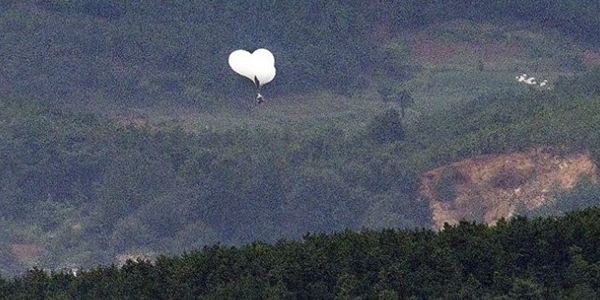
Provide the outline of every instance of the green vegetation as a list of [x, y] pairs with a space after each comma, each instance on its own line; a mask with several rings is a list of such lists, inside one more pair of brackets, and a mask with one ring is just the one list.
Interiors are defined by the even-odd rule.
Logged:
[[[56, 268], [67, 265], [89, 266], [99, 262], [110, 263], [118, 253], [176, 253], [215, 243], [238, 245], [258, 240], [270, 241], [299, 238], [307, 232], [331, 233], [344, 229], [359, 230], [365, 226], [402, 228], [429, 227], [431, 218], [427, 203], [419, 200], [417, 193], [419, 176], [425, 170], [477, 154], [514, 151], [535, 145], [561, 145], [569, 149], [599, 149], [600, 103], [597, 95], [586, 96], [566, 91], [532, 91], [524, 94], [501, 94], [479, 99], [466, 107], [435, 113], [412, 123], [402, 124], [397, 110], [385, 110], [371, 118], [368, 124], [345, 128], [342, 123], [315, 122], [299, 130], [296, 126], [225, 127], [189, 132], [175, 124], [149, 125], [123, 125], [86, 113], [68, 113], [45, 106], [28, 105], [16, 100], [2, 101], [1, 148], [2, 168], [0, 212], [5, 230], [5, 272], [13, 273], [32, 265]], [[10, 250], [12, 244], [27, 244], [43, 247], [46, 252], [30, 261], [14, 257]], [[589, 195], [583, 205], [566, 197], [558, 212], [598, 204], [599, 197]]]
[[353, 232], [348, 230], [329, 235], [319, 234], [307, 234], [299, 241], [280, 241], [273, 244], [254, 242], [241, 247], [209, 246], [175, 257], [159, 256], [154, 263], [146, 260], [129, 261], [122, 267], [107, 266], [81, 271], [75, 276], [65, 272], [47, 273], [39, 269], [30, 270], [23, 277], [0, 280], [0, 297], [12, 299], [199, 299], [481, 299], [596, 299], [600, 290], [600, 241], [599, 208], [593, 208], [555, 218], [535, 218], [518, 217], [508, 221], [501, 221], [495, 226], [464, 222], [437, 233], [426, 230], [391, 230]]
[[[580, 81], [586, 81], [586, 78], [594, 78], [600, 71], [596, 68], [573, 79], [566, 79], [557, 83], [559, 88], [553, 91], [543, 91], [531, 89], [522, 93], [505, 92], [483, 95], [461, 107], [458, 113], [434, 113], [411, 126], [412, 130], [418, 131], [418, 135], [408, 137], [415, 142], [428, 145], [427, 150], [435, 153], [430, 156], [442, 161], [450, 161], [474, 155], [505, 152], [525, 149], [535, 145], [568, 145], [575, 148], [592, 150], [597, 149], [598, 135], [595, 129], [598, 124], [598, 96], [586, 96], [584, 90], [595, 90], [596, 83], [582, 87]], [[428, 147], [436, 144], [445, 146], [442, 148]], [[596, 160], [599, 153], [594, 153]], [[591, 93], [597, 95], [596, 91]]]
[[[588, 149], [600, 162], [600, 68], [588, 68], [578, 47], [597, 47], [600, 22], [592, 0], [572, 2], [548, 1], [544, 10], [515, 1], [466, 5], [459, 1], [411, 2], [365, 1], [341, 3], [308, 0], [301, 3], [274, 1], [236, 1], [43, 0], [0, 2], [0, 226], [0, 275], [11, 276], [38, 265], [19, 278], [0, 280], [0, 296], [18, 299], [50, 298], [214, 298], [440, 298], [531, 297], [593, 298], [598, 292], [594, 209], [560, 219], [516, 220], [492, 228], [466, 223], [439, 233], [411, 228], [430, 228], [431, 216], [428, 203], [418, 198], [419, 178], [423, 171], [476, 155], [516, 151], [535, 146], [555, 145], [566, 151]], [[265, 92], [266, 105], [255, 107], [251, 85], [231, 72], [224, 61], [233, 49], [267, 47], [275, 53], [278, 76]], [[492, 40], [508, 47], [517, 42], [525, 54], [512, 59], [488, 60], [466, 52], [440, 62], [420, 61], [410, 43], [421, 29], [436, 43], [447, 45], [466, 43], [476, 49]], [[577, 190], [557, 196], [558, 202], [530, 214], [544, 216], [599, 205], [598, 187], [582, 181]], [[513, 77], [525, 69], [548, 75], [553, 88], [545, 90], [515, 84]], [[111, 265], [119, 254], [161, 256], [154, 262], [131, 262], [122, 267], [92, 267], [98, 264]], [[84, 268], [77, 278], [57, 272], [50, 276], [40, 269]], [[440, 192], [452, 193], [441, 181]]]
[[[526, 4], [516, 0], [468, 5], [459, 0], [427, 2], [416, 0], [400, 2], [324, 2], [313, 0], [300, 4], [275, 1], [163, 1], [154, 3], [138, 0], [46, 0], [42, 1], [3, 1], [0, 17], [0, 50], [4, 54], [0, 60], [3, 70], [2, 90], [6, 93], [43, 102], [96, 105], [140, 105], [176, 103], [209, 110], [226, 100], [233, 102], [246, 92], [243, 78], [233, 76], [225, 64], [227, 54], [236, 49], [265, 47], [273, 51], [277, 59], [278, 76], [264, 93], [274, 95], [288, 95], [324, 89], [347, 95], [386, 79], [401, 81], [410, 80], [422, 67], [408, 57], [413, 53], [402, 33], [434, 25], [428, 35], [447, 43], [468, 42], [476, 48], [491, 41], [520, 46], [511, 61], [502, 62], [506, 71], [543, 70], [548, 65], [561, 70], [579, 71], [584, 67], [581, 56], [571, 47], [576, 40], [591, 45], [600, 45], [600, 39], [596, 33], [600, 25], [596, 0], [562, 1], [558, 0], [536, 1]], [[442, 61], [445, 67], [458, 64], [479, 70], [484, 62], [484, 74], [497, 85], [497, 80], [486, 70], [497, 71], [498, 64], [481, 57], [469, 57], [462, 61]], [[478, 26], [483, 20], [500, 24], [494, 29]], [[444, 90], [445, 99], [457, 96]], [[462, 20], [448, 25], [451, 20]]]
[[[42, 245], [48, 252], [32, 264], [45, 266], [80, 265], [101, 262], [110, 263], [116, 254], [149, 251], [153, 253], [178, 253], [211, 243], [239, 244], [259, 240], [273, 240], [281, 238], [298, 238], [309, 231], [331, 232], [345, 228], [360, 229], [364, 224], [367, 212], [375, 203], [388, 202], [402, 217], [387, 225], [397, 227], [428, 226], [426, 203], [417, 203], [416, 191], [417, 177], [398, 158], [382, 148], [394, 141], [371, 139], [374, 133], [346, 132], [342, 127], [320, 123], [299, 132], [293, 127], [228, 128], [189, 133], [176, 126], [165, 125], [156, 129], [121, 125], [86, 114], [72, 114], [41, 107], [30, 106], [17, 101], [3, 101], [6, 122], [0, 128], [2, 139], [2, 193], [0, 212], [6, 228], [13, 232], [4, 243]], [[398, 113], [394, 111], [395, 117], [388, 126], [393, 130], [401, 130]], [[18, 265], [6, 266], [6, 272], [14, 272], [26, 266]]]
[[457, 171], [455, 167], [450, 166], [443, 171], [439, 180], [435, 187], [435, 191], [439, 196], [441, 201], [448, 203], [451, 203], [456, 197], [456, 192], [454, 188], [456, 184], [464, 180], [461, 174]]

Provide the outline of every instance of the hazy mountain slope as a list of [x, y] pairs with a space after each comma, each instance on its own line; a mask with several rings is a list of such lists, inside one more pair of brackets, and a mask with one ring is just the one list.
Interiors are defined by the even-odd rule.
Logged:
[[[258, 240], [296, 239], [308, 232], [332, 232], [344, 229], [430, 227], [431, 215], [427, 204], [418, 200], [419, 176], [424, 171], [475, 155], [515, 151], [534, 144], [564, 142], [566, 147], [588, 147], [597, 161], [598, 138], [597, 81], [585, 79], [599, 73], [589, 69], [588, 77], [575, 77], [593, 62], [594, 49], [586, 49], [560, 33], [518, 22], [514, 25], [466, 21], [442, 22], [445, 18], [404, 31], [400, 25], [382, 22], [375, 24], [384, 32], [372, 43], [369, 35], [353, 35], [352, 25], [370, 34], [370, 20], [353, 19], [364, 15], [352, 5], [343, 18], [305, 21], [311, 11], [301, 11], [287, 30], [282, 43], [270, 41], [281, 69], [264, 106], [256, 106], [251, 85], [228, 70], [224, 57], [239, 44], [231, 42], [238, 38], [251, 45], [246, 29], [227, 35], [238, 19], [213, 20], [222, 2], [215, 2], [214, 12], [197, 7], [182, 15], [181, 8], [166, 3], [128, 7], [123, 14], [116, 3], [114, 15], [90, 4], [100, 1], [21, 1], [3, 6], [1, 55], [0, 98], [1, 216], [3, 240], [0, 251], [7, 273], [15, 273], [33, 265], [54, 268], [111, 263], [121, 257], [175, 253], [215, 243], [240, 244]], [[383, 103], [378, 89], [385, 83], [409, 92], [415, 100], [402, 120], [390, 107], [398, 103]], [[531, 89], [513, 79], [522, 72], [551, 79], [553, 91]], [[300, 36], [319, 47], [299, 47]], [[229, 5], [223, 11], [233, 14], [238, 8]], [[294, 5], [282, 6], [277, 9], [294, 10]], [[545, 46], [534, 51], [538, 42]]]

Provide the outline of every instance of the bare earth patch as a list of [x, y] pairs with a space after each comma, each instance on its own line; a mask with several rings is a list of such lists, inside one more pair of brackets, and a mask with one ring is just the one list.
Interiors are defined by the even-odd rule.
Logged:
[[584, 63], [588, 66], [600, 66], [600, 52], [593, 51], [588, 49], [583, 51], [582, 56]]
[[31, 243], [12, 243], [11, 246], [11, 251], [14, 256], [20, 261], [25, 261], [36, 260], [40, 258], [46, 251], [44, 248], [39, 245]]
[[565, 35], [558, 35], [555, 29], [542, 26], [537, 26], [525, 23], [517, 24], [505, 24], [479, 23], [462, 20], [456, 20], [433, 25], [425, 29], [404, 34], [407, 43], [411, 52], [411, 59], [416, 63], [426, 68], [445, 69], [470, 69], [491, 70], [503, 72], [543, 72], [547, 78], [548, 74], [570, 72], [579, 67], [579, 59], [585, 67], [600, 65], [600, 54], [590, 49], [585, 50], [569, 37]]
[[481, 221], [492, 224], [502, 218], [510, 218], [518, 206], [530, 211], [554, 200], [551, 193], [572, 189], [581, 178], [587, 177], [594, 183], [598, 182], [597, 166], [587, 151], [565, 154], [549, 146], [522, 152], [482, 156], [464, 160], [426, 172], [421, 179], [420, 195], [429, 200], [433, 216], [433, 228], [442, 229], [445, 223], [452, 225], [463, 219]]
[[412, 59], [417, 63], [425, 67], [437, 67], [457, 65], [463, 67], [476, 67], [481, 63], [485, 69], [494, 69], [496, 70], [506, 68], [507, 61], [512, 61], [522, 59], [524, 55], [524, 49], [514, 42], [508, 42], [500, 40], [483, 40], [475, 42], [467, 42], [444, 40], [421, 33], [408, 35], [407, 40], [410, 46]]

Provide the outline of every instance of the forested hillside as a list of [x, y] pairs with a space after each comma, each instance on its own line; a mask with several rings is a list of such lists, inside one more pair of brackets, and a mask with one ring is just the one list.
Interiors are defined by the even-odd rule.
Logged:
[[[293, 244], [308, 232], [325, 233], [383, 228], [431, 228], [429, 204], [417, 195], [420, 174], [425, 170], [475, 155], [515, 151], [538, 145], [557, 145], [569, 149], [589, 149], [597, 162], [600, 155], [600, 68], [595, 67], [600, 23], [594, 1], [569, 2], [545, 1], [542, 6], [518, 7], [516, 1], [465, 7], [456, 1], [432, 4], [416, 1], [399, 4], [380, 1], [349, 3], [310, 1], [299, 3], [276, 1], [183, 1], [165, 2], [78, 0], [10, 1], [0, 3], [0, 174], [1, 274], [19, 274], [34, 266], [47, 269], [76, 268], [115, 263], [118, 257], [178, 254], [218, 243], [227, 246], [286, 239]], [[229, 69], [226, 58], [233, 49], [267, 47], [276, 55], [277, 77], [266, 89], [267, 105], [255, 106], [252, 86]], [[560, 198], [565, 199], [554, 214], [582, 207], [576, 199], [586, 199], [586, 206], [598, 204], [598, 188], [591, 186]], [[478, 49], [492, 39], [509, 51], [481, 57], [452, 47], [457, 44]], [[551, 80], [550, 89], [517, 84], [514, 76], [529, 70]], [[424, 44], [443, 52], [416, 52]], [[437, 59], [444, 51], [454, 53], [452, 59]], [[517, 45], [523, 53], [507, 55]]]
[[[272, 241], [282, 238], [295, 239], [310, 231], [331, 233], [346, 228], [352, 229], [389, 227], [404, 228], [430, 227], [428, 205], [416, 197], [419, 174], [425, 169], [478, 153], [488, 153], [495, 150], [510, 152], [532, 144], [560, 143], [566, 147], [590, 149], [598, 160], [600, 102], [597, 96], [574, 96], [568, 98], [534, 92], [530, 95], [497, 97], [486, 106], [471, 109], [465, 116], [476, 121], [486, 116], [497, 116], [497, 120], [474, 125], [462, 123], [450, 117], [455, 112], [440, 112], [401, 131], [402, 135], [380, 135], [396, 125], [400, 114], [392, 110], [383, 113], [361, 131], [348, 133], [334, 124], [320, 124], [307, 131], [295, 132], [293, 128], [265, 129], [256, 128], [188, 133], [180, 128], [166, 125], [154, 129], [110, 122], [88, 114], [69, 114], [43, 107], [33, 107], [18, 101], [2, 101], [2, 220], [4, 231], [3, 255], [5, 272], [14, 272], [29, 265], [50, 266], [83, 266], [98, 262], [112, 262], [119, 253], [148, 254], [175, 253], [213, 243], [240, 244], [257, 240]], [[590, 206], [598, 202], [598, 188], [593, 188], [580, 196]], [[29, 256], [14, 249], [18, 246], [39, 249]], [[507, 126], [524, 132], [516, 135], [506, 130]], [[526, 135], [541, 128], [546, 132], [541, 135]], [[568, 199], [577, 208], [580, 201]]]
[[[547, 35], [557, 30], [570, 37], [552, 36], [564, 52], [574, 39], [586, 47], [600, 44], [598, 6], [595, 0], [564, 1], [552, 0], [523, 2], [514, 0], [464, 4], [461, 0], [426, 2], [415, 0], [398, 2], [394, 1], [326, 2], [315, 0], [293, 3], [272, 0], [192, 1], [92, 0], [8, 0], [1, 5], [0, 30], [2, 36], [0, 43], [2, 74], [0, 88], [5, 94], [15, 94], [42, 101], [95, 104], [108, 102], [112, 104], [145, 105], [164, 102], [190, 104], [208, 109], [224, 102], [239, 102], [244, 91], [242, 79], [231, 75], [226, 58], [231, 51], [241, 48], [252, 50], [261, 47], [269, 48], [277, 58], [278, 77], [268, 89], [270, 93], [288, 95], [295, 93], [326, 89], [345, 94], [352, 93], [375, 80], [387, 79], [404, 80], [413, 75], [416, 67], [408, 59], [407, 46], [402, 35], [407, 31], [450, 20], [461, 19], [477, 22], [525, 23], [528, 28], [542, 27]], [[550, 54], [552, 44], [522, 31], [507, 38], [502, 32], [488, 32], [487, 39], [496, 40], [511, 39], [523, 45], [532, 46], [523, 54], [540, 59]], [[448, 31], [442, 32], [448, 38], [477, 41], [478, 33], [474, 26], [461, 33]]]
[[349, 230], [330, 235], [308, 234], [299, 241], [282, 241], [272, 244], [256, 242], [241, 247], [209, 246], [175, 257], [160, 256], [154, 264], [145, 260], [130, 261], [121, 268], [113, 266], [98, 267], [73, 275], [62, 272], [48, 274], [39, 269], [30, 270], [21, 278], [0, 280], [0, 296], [12, 299], [292, 299], [597, 299], [600, 292], [600, 229], [599, 225], [600, 211], [594, 208], [556, 218], [529, 219], [521, 217], [489, 227], [483, 224], [464, 222], [436, 233], [428, 230], [391, 230], [354, 232]]

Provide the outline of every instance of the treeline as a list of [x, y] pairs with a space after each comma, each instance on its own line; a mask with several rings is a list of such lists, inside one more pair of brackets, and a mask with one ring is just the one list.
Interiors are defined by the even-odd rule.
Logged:
[[330, 235], [308, 234], [300, 241], [279, 241], [272, 244], [256, 242], [241, 247], [209, 246], [178, 256], [161, 256], [154, 262], [141, 260], [129, 261], [122, 267], [108, 266], [82, 270], [75, 276], [65, 272], [48, 273], [38, 269], [30, 270], [22, 277], [0, 280], [0, 294], [3, 298], [18, 299], [80, 299], [84, 298], [119, 299], [408, 299], [598, 299], [600, 291], [600, 241], [599, 208], [591, 208], [561, 217], [529, 219], [521, 216], [508, 221], [502, 220], [495, 226], [464, 222], [437, 232], [426, 230], [390, 230], [354, 232], [346, 231]]
[[[241, 1], [164, 1], [152, 2], [133, 0], [126, 1], [106, 0], [45, 0], [22, 4], [17, 1], [7, 2], [0, 13], [0, 21], [3, 25], [2, 50], [5, 54], [0, 63], [5, 66], [5, 90], [47, 101], [108, 101], [113, 103], [146, 104], [166, 101], [192, 105], [206, 109], [221, 105], [224, 98], [236, 103], [244, 92], [253, 93], [241, 78], [234, 77], [226, 64], [228, 54], [235, 49], [244, 48], [249, 50], [265, 47], [275, 52], [278, 75], [274, 83], [265, 87], [271, 95], [320, 90], [330, 90], [345, 95], [365, 87], [377, 74], [400, 81], [410, 78], [418, 67], [407, 61], [409, 49], [399, 41], [390, 39], [407, 30], [454, 19], [515, 21], [534, 22], [550, 28], [556, 28], [587, 43], [600, 44], [597, 1], [585, 0], [565, 2], [559, 0], [483, 2], [465, 5], [464, 1], [305, 1], [301, 3], [269, 0]], [[36, 6], [27, 11], [26, 6]]]

